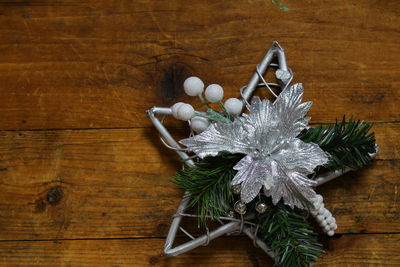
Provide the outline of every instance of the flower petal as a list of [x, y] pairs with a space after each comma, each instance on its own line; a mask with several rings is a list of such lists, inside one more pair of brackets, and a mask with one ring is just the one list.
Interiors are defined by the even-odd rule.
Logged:
[[189, 150], [194, 152], [201, 158], [208, 156], [216, 156], [219, 152], [226, 151], [232, 153], [241, 153], [245, 154], [250, 153], [249, 146], [247, 140], [247, 134], [242, 126], [242, 122], [240, 120], [236, 120], [232, 123], [219, 123], [211, 124], [205, 131], [200, 134], [196, 135], [192, 137], [181, 140], [180, 143], [186, 146]]
[[275, 160], [271, 164], [273, 178], [275, 182], [273, 187], [269, 189], [264, 187], [264, 192], [267, 196], [271, 196], [273, 204], [275, 205], [282, 199], [285, 204], [293, 208], [295, 206], [302, 209], [309, 209], [312, 204], [312, 200], [316, 194], [311, 186], [316, 182], [309, 179], [304, 175], [300, 173], [296, 172], [285, 172], [279, 164]]
[[250, 156], [246, 156], [240, 160], [233, 168], [233, 169], [238, 171], [238, 172], [233, 179], [232, 182], [233, 185], [239, 184], [243, 182], [244, 180], [248, 179], [248, 175], [247, 174], [248, 170], [252, 167], [253, 161], [253, 160]]
[[279, 143], [282, 137], [280, 130], [277, 126], [279, 125], [280, 119], [276, 115], [275, 109], [272, 103], [268, 100], [260, 100], [259, 97], [253, 97], [252, 103], [248, 110], [252, 113], [247, 114], [243, 114], [244, 122], [244, 127], [248, 134], [252, 149], [255, 150], [261, 148], [274, 147], [276, 143]]
[[261, 162], [253, 159], [249, 156], [246, 156], [234, 166], [234, 169], [239, 171], [232, 180], [232, 185], [241, 184], [241, 200], [246, 203], [251, 202], [259, 193], [264, 183], [265, 178], [269, 176], [270, 172], [267, 165], [265, 165]]
[[323, 165], [328, 162], [329, 158], [328, 154], [321, 149], [317, 144], [311, 143], [306, 143], [301, 140], [296, 138], [292, 138], [291, 140], [287, 142], [285, 147], [283, 147], [278, 151], [274, 155], [274, 159], [278, 161], [286, 169], [292, 170], [296, 170], [307, 174], [312, 173], [317, 166]]
[[255, 133], [261, 131], [265, 132], [272, 128], [273, 128], [277, 125], [277, 121], [274, 115], [274, 109], [272, 103], [268, 100], [260, 100], [260, 98], [256, 96], [257, 97], [253, 97], [251, 106], [249, 108], [250, 114], [243, 114], [244, 123], [246, 130], [250, 136], [255, 136]]
[[303, 119], [312, 105], [312, 102], [306, 102], [302, 103], [303, 87], [301, 83], [296, 84], [287, 88], [283, 91], [281, 93], [273, 104], [276, 114], [280, 121], [279, 123], [279, 127], [281, 130], [283, 136], [288, 137], [295, 137], [306, 127], [308, 123], [308, 119]]

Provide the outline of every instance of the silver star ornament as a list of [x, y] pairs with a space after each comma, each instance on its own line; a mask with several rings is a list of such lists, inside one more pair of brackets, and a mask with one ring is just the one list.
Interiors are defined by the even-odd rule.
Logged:
[[[240, 191], [241, 202], [235, 202], [243, 206], [235, 217], [221, 216], [217, 221], [222, 224], [212, 229], [206, 228], [206, 233], [198, 236], [192, 235], [182, 227], [181, 222], [185, 219], [197, 218], [198, 214], [192, 214], [189, 210], [192, 197], [189, 192], [185, 193], [175, 213], [165, 242], [164, 251], [165, 255], [174, 256], [181, 254], [203, 245], [207, 245], [210, 241], [223, 235], [243, 232], [259, 247], [274, 259], [278, 257], [257, 234], [258, 228], [253, 222], [257, 214], [253, 212], [242, 214], [244, 202], [248, 203], [262, 192], [271, 197], [275, 204], [281, 200], [287, 205], [309, 210], [311, 215], [316, 218], [323, 231], [332, 236], [337, 227], [334, 217], [324, 206], [322, 197], [312, 189], [354, 169], [349, 167], [329, 171], [316, 175], [309, 179], [317, 166], [327, 163], [329, 156], [317, 144], [304, 142], [297, 136], [308, 127], [309, 118], [305, 116], [311, 106], [311, 102], [302, 102], [303, 88], [301, 84], [290, 85], [293, 79], [293, 73], [287, 64], [284, 50], [277, 42], [273, 42], [266, 54], [257, 66], [256, 70], [248, 84], [240, 89], [240, 103], [246, 103], [247, 111], [232, 121], [225, 118], [224, 122], [215, 122], [204, 126], [202, 134], [194, 135], [192, 131], [190, 137], [179, 141], [187, 147], [181, 147], [162, 122], [167, 116], [180, 117], [181, 104], [177, 103], [171, 107], [154, 107], [147, 111], [150, 119], [159, 133], [162, 142], [169, 148], [175, 151], [187, 167], [194, 167], [196, 159], [211, 156], [215, 156], [224, 151], [243, 154], [242, 159], [233, 167], [237, 172], [231, 183]], [[273, 103], [254, 97], [251, 104], [247, 103], [257, 88], [266, 88], [277, 98]], [[263, 79], [267, 70], [274, 70], [278, 83], [270, 83]], [[175, 240], [179, 230], [191, 240], [174, 246]], [[192, 115], [201, 116], [202, 112], [194, 111], [190, 105], [185, 105], [184, 115], [193, 111]], [[202, 90], [204, 84], [200, 81], [195, 87], [197, 93]], [[270, 86], [279, 88], [282, 92], [277, 96]], [[375, 153], [370, 154], [371, 158], [375, 157], [378, 147]], [[193, 151], [196, 155], [188, 155], [189, 151]], [[237, 110], [234, 114], [238, 114], [242, 110]], [[330, 224], [326, 225], [329, 219]]]

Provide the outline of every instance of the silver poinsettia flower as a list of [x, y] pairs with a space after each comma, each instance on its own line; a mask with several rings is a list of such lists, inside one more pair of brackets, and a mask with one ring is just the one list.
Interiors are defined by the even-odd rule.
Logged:
[[251, 104], [248, 108], [250, 113], [237, 118], [231, 123], [213, 123], [202, 133], [180, 141], [189, 150], [194, 152], [201, 158], [208, 156], [215, 156], [224, 151], [231, 153], [240, 153], [245, 155], [233, 168], [238, 171], [232, 181], [233, 185], [241, 184], [241, 200], [246, 203], [251, 202], [259, 193], [262, 188], [267, 196], [271, 196], [274, 204], [278, 203], [282, 198], [286, 205], [307, 209], [311, 207], [312, 200], [316, 194], [312, 187], [315, 182], [306, 176], [312, 173], [316, 167], [325, 164], [330, 156], [314, 143], [306, 143], [296, 137], [307, 127], [310, 118], [305, 116], [313, 102], [302, 102], [303, 88], [301, 84], [295, 84], [281, 92], [276, 101], [272, 103], [268, 100], [262, 100], [258, 97], [254, 97]]

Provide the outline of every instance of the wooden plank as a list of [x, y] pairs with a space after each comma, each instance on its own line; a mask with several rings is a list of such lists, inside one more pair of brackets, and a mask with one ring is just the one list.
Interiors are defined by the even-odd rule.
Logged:
[[[156, 237], [165, 236], [172, 216], [179, 202], [182, 193], [170, 183], [171, 177], [180, 166], [175, 153], [163, 147], [152, 128], [134, 129], [38, 131], [4, 131], [0, 133], [0, 240], [123, 237]], [[397, 192], [400, 181], [398, 171], [400, 164], [397, 142], [400, 131], [398, 124], [377, 124], [375, 129], [381, 150], [377, 161], [363, 170], [345, 176], [318, 189], [324, 196], [326, 206], [332, 210], [338, 220], [339, 232], [344, 233], [350, 230], [373, 232], [400, 232], [400, 218]]]
[[316, 101], [310, 114], [316, 122], [332, 121], [346, 113], [370, 121], [400, 121], [400, 116], [396, 109], [399, 99], [398, 65], [400, 54], [398, 26], [400, 22], [400, 1], [377, 2], [370, 0], [354, 1], [350, 4], [345, 0], [294, 2], [288, 3], [293, 12], [282, 12], [269, 1], [191, 1], [183, 3], [177, 0], [151, 1], [58, 1], [0, 2], [0, 94], [3, 101], [0, 105], [1, 114], [0, 129], [44, 129], [139, 127], [151, 125], [143, 111], [154, 105], [170, 105], [178, 100], [193, 101], [182, 94], [182, 81], [189, 75], [195, 74], [203, 78], [206, 83], [220, 83], [225, 87], [227, 96], [237, 96], [238, 89], [247, 83], [259, 61], [273, 40], [281, 41], [286, 50], [289, 64], [295, 72], [296, 80], [304, 83], [306, 88], [305, 99]]
[[[260, 266], [272, 266], [273, 262], [259, 248], [254, 248], [252, 243], [247, 237], [230, 237], [215, 240], [205, 247], [200, 247], [177, 257], [168, 258], [162, 255], [163, 239], [88, 240], [65, 240], [54, 242], [50, 241], [0, 242], [0, 250], [1, 264], [8, 266], [20, 265], [39, 266], [123, 266]], [[338, 238], [330, 238], [325, 241], [327, 248], [327, 253], [316, 262], [315, 266], [363, 266], [398, 266], [400, 262], [400, 256], [398, 252], [400, 248], [400, 234], [360, 234], [356, 235], [345, 235]]]

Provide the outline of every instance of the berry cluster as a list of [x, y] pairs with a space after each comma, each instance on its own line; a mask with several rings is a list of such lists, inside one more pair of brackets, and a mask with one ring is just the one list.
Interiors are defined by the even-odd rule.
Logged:
[[[208, 103], [220, 103], [225, 112], [232, 116], [237, 116], [242, 112], [243, 106], [243, 102], [236, 98], [230, 98], [226, 100], [224, 104], [221, 102], [223, 98], [224, 92], [223, 88], [217, 84], [211, 84], [206, 88], [204, 93], [205, 97], [203, 97], [203, 93], [205, 85], [201, 79], [197, 77], [190, 77], [185, 80], [183, 85], [185, 93], [190, 96], [198, 96], [203, 103], [208, 106]], [[191, 128], [197, 133], [204, 131], [210, 124], [210, 119], [206, 114], [199, 112], [195, 111], [192, 105], [182, 102], [178, 102], [171, 107], [173, 117], [180, 120], [186, 121], [190, 121]], [[221, 114], [216, 111], [212, 110], [217, 114]]]

